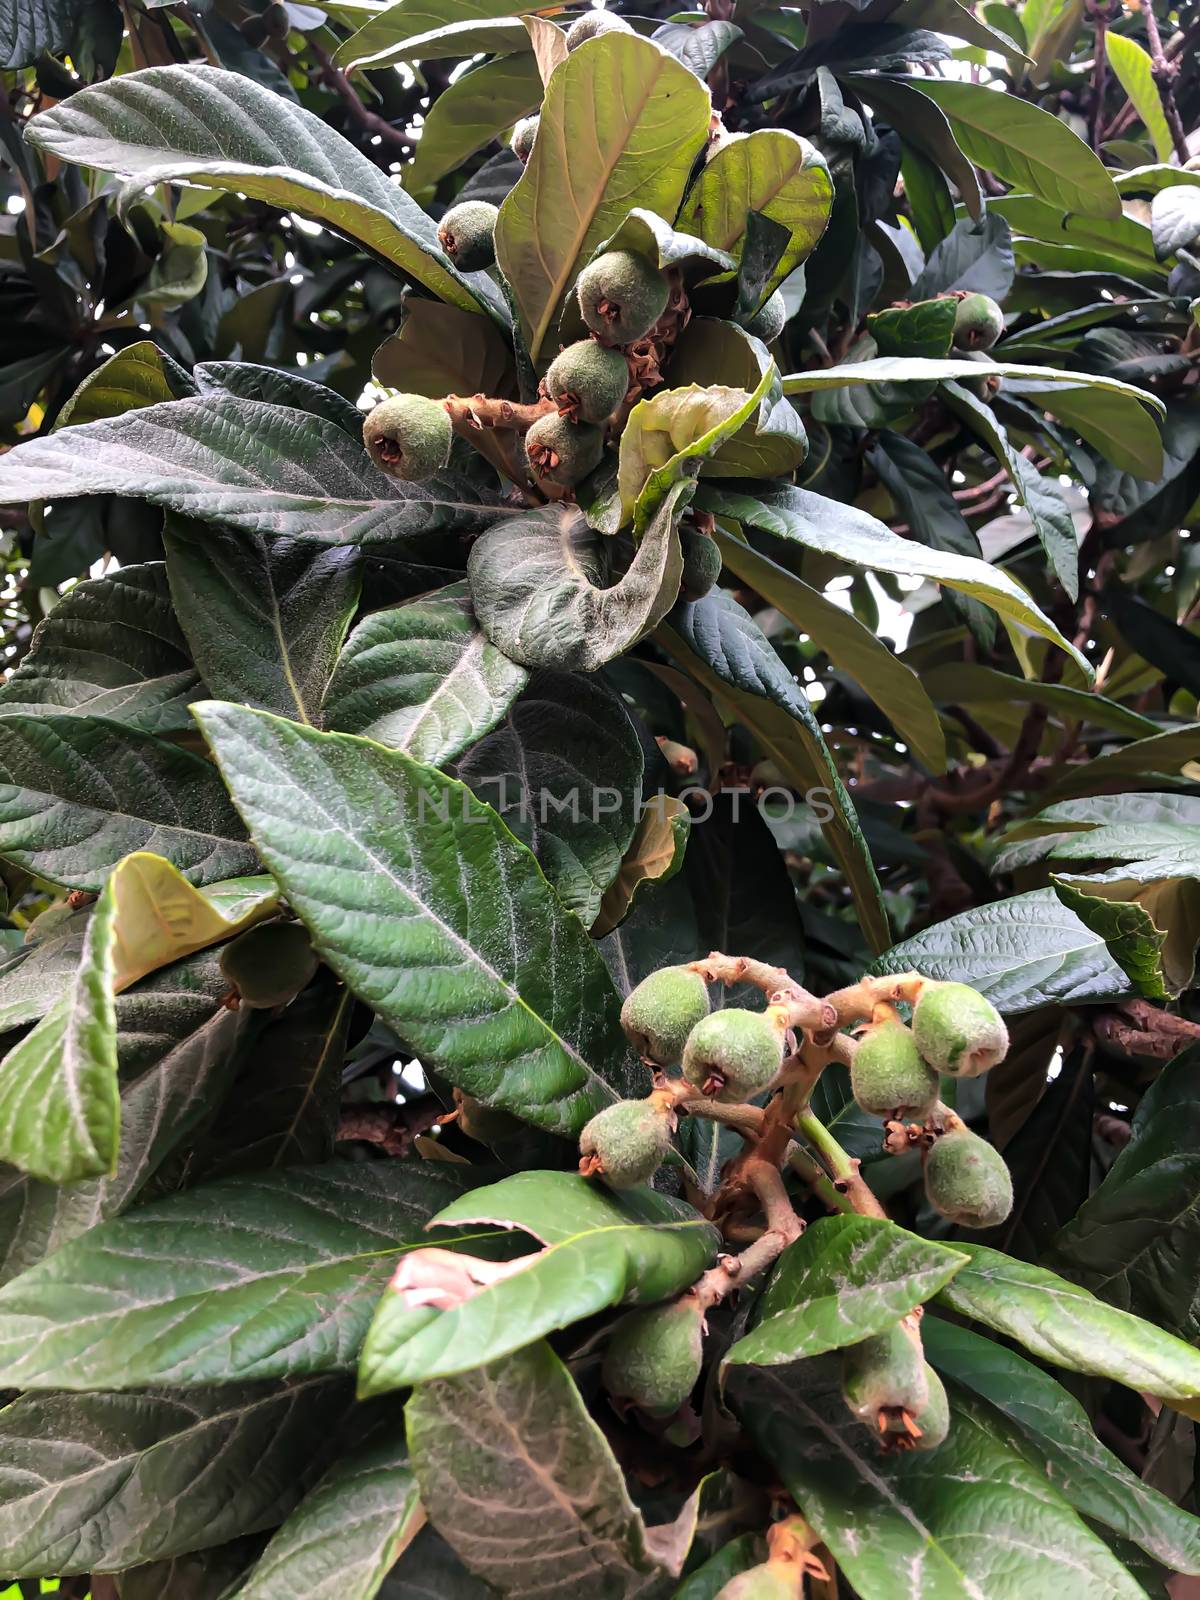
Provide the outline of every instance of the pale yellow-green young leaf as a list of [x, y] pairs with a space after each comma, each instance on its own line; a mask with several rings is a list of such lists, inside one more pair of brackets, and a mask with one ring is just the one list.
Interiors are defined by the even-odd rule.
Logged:
[[690, 171], [707, 135], [711, 106], [709, 92], [690, 71], [660, 47], [633, 34], [609, 33], [579, 46], [552, 76], [541, 112], [538, 133], [528, 165], [501, 208], [496, 234], [497, 261], [512, 288], [532, 360], [550, 358], [549, 339], [579, 270], [603, 240], [615, 231], [635, 203], [668, 219], [677, 212]]
[[823, 156], [806, 140], [783, 129], [765, 129], [729, 139], [713, 156], [690, 193], [678, 221], [678, 228], [740, 258], [748, 211], [755, 210], [791, 230], [791, 238], [763, 293], [770, 293], [805, 260], [826, 230], [834, 188]]
[[681, 867], [691, 825], [691, 816], [683, 802], [672, 796], [659, 794], [644, 810], [633, 839], [626, 852], [617, 876], [603, 895], [599, 913], [590, 931], [593, 938], [600, 938], [613, 931], [627, 915], [643, 885], [668, 881]]
[[404, 187], [412, 194], [428, 188], [541, 104], [542, 81], [534, 55], [529, 51], [500, 56], [455, 80], [435, 101], [425, 117], [414, 158], [404, 170]]
[[1136, 40], [1110, 30], [1106, 35], [1106, 50], [1108, 62], [1150, 136], [1159, 159], [1167, 163], [1175, 152], [1158, 87], [1154, 81], [1151, 57]]

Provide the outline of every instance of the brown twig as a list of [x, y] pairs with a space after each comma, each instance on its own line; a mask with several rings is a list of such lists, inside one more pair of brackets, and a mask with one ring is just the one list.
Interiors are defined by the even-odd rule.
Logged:
[[725, 1255], [699, 1279], [690, 1292], [706, 1312], [773, 1263], [787, 1246], [801, 1236], [805, 1225], [795, 1212], [777, 1167], [765, 1161], [754, 1161], [747, 1166], [744, 1174], [746, 1183], [758, 1197], [767, 1221], [767, 1228], [756, 1240], [737, 1255]]
[[410, 155], [414, 146], [405, 135], [384, 118], [366, 107], [345, 73], [336, 66], [330, 54], [310, 33], [306, 39], [307, 46], [320, 67], [320, 78], [340, 99], [350, 119], [367, 137], [380, 139], [379, 149], [400, 156]]
[[1154, 9], [1154, 0], [1147, 0], [1141, 9], [1145, 24], [1154, 80], [1158, 88], [1163, 109], [1177, 156], [1182, 164], [1189, 156], [1186, 132], [1175, 99], [1173, 86], [1178, 66], [1168, 60], [1164, 50]]
[[688, 964], [688, 969], [698, 973], [706, 983], [718, 982], [731, 986], [745, 981], [760, 989], [767, 997], [769, 1002], [787, 1008], [789, 1026], [820, 1036], [827, 1033], [836, 1025], [836, 1019], [828, 1003], [811, 994], [784, 969], [749, 957], [732, 957], [712, 951], [707, 957]]

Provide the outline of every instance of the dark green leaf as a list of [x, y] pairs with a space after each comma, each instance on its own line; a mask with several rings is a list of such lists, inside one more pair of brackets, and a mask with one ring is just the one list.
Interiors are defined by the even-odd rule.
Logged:
[[426, 1220], [470, 1183], [469, 1170], [448, 1164], [389, 1162], [329, 1165], [238, 1177], [156, 1202], [94, 1228], [0, 1290], [0, 1375], [7, 1387], [132, 1389], [163, 1382], [190, 1385], [352, 1368], [375, 1301], [401, 1255], [421, 1242]]
[[[622, 1474], [603, 1435], [589, 1415], [566, 1368], [545, 1344], [537, 1344], [474, 1373], [419, 1385], [408, 1405], [406, 1419], [412, 1460], [430, 1517], [469, 1569], [500, 1585], [506, 1594], [536, 1593], [552, 1600], [584, 1595], [600, 1600], [621, 1600], [643, 1593], [662, 1570], [649, 1532], [629, 1497]], [[522, 1418], [521, 1446], [514, 1451], [512, 1418]]]
[[0, 690], [0, 717], [12, 711], [34, 712], [46, 717], [58, 711], [111, 719], [128, 727], [152, 733], [176, 732], [193, 726], [186, 706], [204, 690], [190, 658], [186, 641], [172, 610], [164, 566], [156, 563], [126, 567], [102, 578], [83, 582], [65, 594], [36, 631], [30, 649]]
[[590, 928], [598, 915], [603, 894], [616, 877], [637, 825], [637, 807], [642, 787], [643, 759], [640, 741], [619, 697], [597, 676], [537, 672], [509, 710], [503, 723], [470, 749], [457, 764], [456, 775], [493, 809], [531, 850], [562, 901]]
[[0, 1565], [10, 1576], [117, 1570], [223, 1542], [273, 1525], [285, 1517], [323, 1468], [350, 1397], [344, 1382], [321, 1377], [285, 1386], [247, 1385], [181, 1392], [25, 1396], [0, 1413]]
[[501, 720], [528, 680], [527, 670], [504, 656], [482, 633], [472, 610], [466, 583], [451, 585], [430, 596], [368, 615], [353, 631], [338, 660], [329, 684], [322, 715], [326, 726], [361, 735], [401, 750], [434, 767], [448, 764]]
[[310, 723], [319, 721], [322, 697], [359, 597], [360, 553], [353, 545], [318, 546], [304, 540], [276, 539], [171, 520], [164, 535], [171, 595], [179, 621], [210, 694], [233, 699]]
[[467, 789], [403, 754], [348, 735], [324, 734], [245, 708], [210, 702], [197, 711], [228, 783], [268, 864], [329, 965], [431, 1066], [476, 1097], [569, 1136], [628, 1082], [631, 1066], [609, 977], [577, 919], [562, 909], [536, 864], [490, 808], [474, 800]]

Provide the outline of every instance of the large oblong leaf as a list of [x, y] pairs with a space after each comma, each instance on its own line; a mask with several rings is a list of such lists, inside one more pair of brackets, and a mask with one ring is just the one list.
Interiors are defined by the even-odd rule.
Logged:
[[1112, 219], [1120, 215], [1120, 200], [1108, 171], [1087, 144], [1063, 121], [1031, 102], [975, 84], [914, 75], [903, 82], [935, 102], [949, 119], [959, 145], [972, 162], [1059, 207], [1063, 212]]
[[319, 722], [321, 699], [358, 601], [361, 577], [360, 550], [350, 543], [325, 546], [308, 540], [271, 539], [241, 531], [188, 524], [175, 517], [164, 530], [166, 569], [176, 613], [210, 695], [267, 708], [302, 721]]
[[960, 1242], [958, 1246], [971, 1260], [940, 1294], [939, 1301], [963, 1316], [972, 1317], [1025, 1345], [1039, 1359], [1080, 1372], [1110, 1377], [1132, 1389], [1145, 1391], [1193, 1412], [1200, 1410], [1200, 1351], [1181, 1339], [1128, 1312], [1110, 1306], [1085, 1289], [1049, 1271], [981, 1245]]
[[0, 1289], [0, 1372], [7, 1387], [119, 1390], [163, 1383], [190, 1385], [288, 1376], [353, 1367], [374, 1303], [400, 1255], [423, 1241], [427, 1219], [471, 1183], [471, 1169], [444, 1163], [393, 1163], [337, 1163], [236, 1177], [141, 1207], [84, 1234]]
[[525, 171], [501, 208], [496, 234], [497, 260], [514, 293], [532, 360], [540, 359], [577, 272], [602, 242], [620, 226], [633, 204], [670, 219], [676, 214], [693, 163], [707, 135], [711, 104], [707, 90], [691, 72], [660, 47], [631, 33], [610, 33], [580, 45], [552, 75], [541, 112], [537, 139]]
[[997, 1342], [932, 1316], [921, 1323], [926, 1355], [939, 1371], [983, 1398], [1014, 1423], [1014, 1441], [1084, 1516], [1109, 1526], [1173, 1570], [1194, 1575], [1200, 1572], [1200, 1521], [1140, 1479], [1097, 1439], [1091, 1422], [1079, 1401], [1044, 1371]]
[[191, 882], [203, 885], [256, 870], [257, 858], [210, 762], [160, 738], [101, 719], [68, 715], [35, 716], [18, 713], [0, 717], [0, 854], [59, 884], [99, 892], [112, 868], [131, 851], [149, 850], [166, 858]]
[[429, 596], [370, 614], [354, 629], [341, 653], [329, 683], [322, 714], [325, 725], [340, 731], [364, 735], [435, 767], [452, 761], [499, 722], [529, 679], [525, 668], [508, 659], [482, 632], [471, 608], [469, 587], [464, 583], [449, 586]]
[[410, 1303], [402, 1286], [389, 1288], [378, 1306], [360, 1361], [359, 1394], [369, 1395], [469, 1370], [520, 1349], [550, 1332], [628, 1300], [648, 1302], [665, 1299], [690, 1286], [713, 1261], [721, 1241], [715, 1228], [687, 1205], [642, 1187], [615, 1195], [575, 1174], [543, 1171], [522, 1173], [449, 1205], [429, 1226], [469, 1234], [471, 1225], [497, 1225], [531, 1234], [544, 1248], [521, 1259], [520, 1267], [449, 1309]]
[[968, 1258], [950, 1248], [927, 1241], [881, 1219], [846, 1216], [820, 1220], [782, 1254], [757, 1309], [755, 1328], [732, 1345], [725, 1359], [730, 1364], [769, 1366], [785, 1364], [855, 1343], [883, 1332], [943, 1287]]
[[885, 1458], [868, 1430], [850, 1414], [842, 1394], [840, 1361], [820, 1356], [799, 1370], [760, 1369], [733, 1385], [733, 1406], [859, 1594], [874, 1600], [978, 1600], [1144, 1600], [1144, 1591], [1057, 1491], [1005, 1438], [1003, 1426], [980, 1404], [954, 1396], [948, 1438], [932, 1453], [913, 1451]]
[[314, 1377], [289, 1385], [254, 1385], [140, 1394], [26, 1395], [0, 1413], [0, 1566], [8, 1576], [114, 1571], [220, 1543], [273, 1525], [286, 1516], [324, 1466], [350, 1399], [344, 1381]]
[[536, 673], [501, 725], [471, 748], [459, 762], [455, 773], [498, 812], [519, 839], [531, 849], [562, 900], [589, 928], [599, 912], [602, 896], [616, 876], [636, 827], [644, 764], [641, 743], [619, 696], [597, 675]]
[[507, 656], [525, 666], [591, 672], [629, 648], [667, 613], [677, 597], [682, 571], [682, 557], [675, 514], [693, 485], [681, 480], [670, 488], [647, 528], [628, 567], [615, 582], [606, 586], [612, 542], [590, 528], [575, 508], [547, 507], [495, 525], [474, 544], [467, 564], [476, 611], [486, 636]]
[[27, 441], [0, 458], [0, 501], [13, 502], [106, 493], [145, 499], [191, 517], [270, 536], [283, 535], [324, 543], [360, 543], [386, 547], [389, 555], [429, 556], [435, 550], [431, 540], [421, 552], [415, 540], [457, 526], [481, 526], [503, 514], [429, 485], [399, 485], [375, 467], [362, 445], [331, 420], [296, 407], [243, 398], [218, 390], [197, 397], [145, 408]]
[[857, 508], [796, 487], [773, 488], [759, 496], [702, 485], [696, 499], [701, 507], [864, 568], [926, 577], [980, 600], [1069, 653], [1089, 678], [1094, 674], [1085, 656], [1070, 643], [1021, 586], [999, 568], [980, 559], [948, 550], [936, 550], [915, 540], [901, 538], [877, 518]]
[[426, 1521], [403, 1439], [381, 1428], [382, 1433], [335, 1462], [273, 1536], [238, 1595], [239, 1600], [277, 1600], [284, 1595], [303, 1595], [306, 1600], [374, 1600], [385, 1576]]
[[246, 708], [211, 701], [195, 709], [232, 792], [266, 861], [330, 967], [431, 1065], [470, 1094], [568, 1137], [630, 1082], [631, 1058], [619, 1025], [617, 996], [604, 965], [576, 918], [563, 909], [530, 854], [468, 789], [399, 752], [350, 735], [325, 734]]
[[206, 66], [149, 67], [79, 92], [36, 118], [26, 134], [31, 144], [71, 162], [136, 178], [140, 183], [187, 182], [234, 192], [309, 216], [358, 243], [383, 262], [401, 269], [443, 299], [476, 313], [486, 306], [502, 317], [500, 294], [485, 276], [460, 274], [440, 246], [435, 223], [369, 159], [314, 114], [242, 75]]
[[825, 230], [832, 205], [833, 185], [824, 157], [808, 141], [784, 129], [760, 129], [749, 134], [733, 136], [716, 150], [689, 194], [677, 223], [680, 230], [697, 236], [740, 259], [750, 210], [755, 211], [786, 228], [791, 236], [763, 289], [763, 300], [812, 252]]
[[126, 726], [157, 734], [192, 727], [187, 705], [202, 690], [200, 680], [189, 656], [187, 644], [171, 606], [165, 568], [159, 563], [126, 567], [98, 579], [81, 582], [67, 593], [37, 628], [26, 656], [0, 689], [0, 716], [19, 710], [48, 715], [57, 711], [110, 718]]
[[1063, 905], [1053, 889], [1042, 889], [972, 909], [940, 922], [896, 945], [875, 963], [875, 971], [896, 973], [915, 969], [938, 980], [967, 982], [982, 991], [1006, 1014], [1019, 1014], [1049, 1003], [1072, 1005], [1124, 997], [1131, 992], [1130, 980], [1111, 956], [1102, 937], [1088, 929], [1076, 914]]
[[[646, 1529], [601, 1429], [590, 1416], [568, 1370], [544, 1342], [463, 1377], [441, 1379], [417, 1387], [405, 1411], [413, 1464], [430, 1517], [466, 1566], [510, 1595], [542, 1596], [546, 1600], [625, 1600], [659, 1590], [654, 1580], [670, 1562], [656, 1553], [653, 1530]], [[514, 1449], [514, 1421], [521, 1418], [521, 1445]]]
[[434, 101], [423, 122], [415, 156], [404, 172], [406, 188], [412, 193], [433, 184], [541, 104], [543, 83], [532, 51], [522, 51], [498, 57], [456, 78]]

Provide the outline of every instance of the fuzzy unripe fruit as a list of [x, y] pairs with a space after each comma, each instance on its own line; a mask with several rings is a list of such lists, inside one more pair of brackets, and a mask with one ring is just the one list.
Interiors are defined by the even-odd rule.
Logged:
[[529, 428], [525, 441], [526, 455], [532, 475], [538, 482], [561, 488], [572, 488], [598, 466], [603, 454], [603, 433], [599, 427], [585, 423], [573, 424], [555, 411], [541, 417]]
[[764, 1563], [737, 1575], [721, 1588], [714, 1600], [799, 1600], [803, 1594], [804, 1570], [799, 1564], [793, 1563], [783, 1566], [777, 1563]]
[[661, 969], [649, 975], [630, 992], [621, 1007], [621, 1024], [631, 1043], [640, 1054], [661, 1066], [672, 1066], [679, 1063], [689, 1036], [697, 1024], [710, 1014], [709, 990], [700, 975], [679, 965]]
[[615, 1399], [631, 1402], [652, 1416], [671, 1416], [688, 1400], [702, 1369], [703, 1312], [694, 1297], [686, 1296], [678, 1301], [629, 1313], [618, 1322], [609, 1343], [601, 1370], [604, 1386]]
[[762, 1092], [778, 1073], [783, 1058], [784, 1024], [769, 1013], [729, 1008], [712, 1013], [693, 1028], [683, 1052], [683, 1074], [686, 1080], [702, 1090], [707, 1097], [734, 1102], [750, 1099]]
[[609, 251], [598, 257], [580, 272], [576, 287], [580, 311], [589, 328], [612, 344], [626, 345], [642, 339], [660, 318], [668, 302], [668, 286], [664, 275], [645, 257], [629, 251]]
[[1004, 317], [1001, 307], [990, 297], [980, 292], [967, 295], [959, 301], [953, 329], [953, 344], [958, 350], [972, 351], [987, 350], [994, 346], [1004, 330]]
[[964, 1127], [946, 1134], [937, 1140], [927, 1154], [925, 1162], [925, 1188], [930, 1204], [941, 1214], [959, 1225], [970, 1228], [989, 1228], [1003, 1223], [1011, 1213], [1013, 1198], [1011, 1175], [1002, 1156], [991, 1144]]
[[499, 208], [485, 201], [464, 201], [450, 208], [443, 217], [438, 229], [439, 242], [458, 268], [466, 272], [482, 270], [495, 263], [494, 237]]
[[259, 925], [223, 947], [219, 960], [222, 973], [238, 993], [241, 1003], [251, 1009], [272, 1008], [288, 1003], [306, 986], [316, 972], [318, 961], [305, 928], [296, 921]]
[[924, 1369], [928, 1392], [928, 1401], [916, 1420], [920, 1430], [920, 1437], [914, 1441], [914, 1448], [923, 1451], [935, 1450], [948, 1436], [950, 1425], [950, 1412], [948, 1396], [939, 1375], [927, 1362]]
[[916, 1436], [911, 1427], [930, 1401], [926, 1364], [919, 1346], [899, 1323], [888, 1331], [846, 1348], [843, 1354], [843, 1396], [850, 1412], [873, 1431], [885, 1447], [914, 1443]]
[[886, 1020], [873, 1025], [859, 1038], [851, 1067], [851, 1085], [854, 1098], [861, 1109], [876, 1116], [923, 1120], [938, 1099], [939, 1077], [924, 1061], [909, 1029], [900, 1020]]
[[707, 595], [718, 581], [722, 567], [721, 553], [714, 539], [697, 528], [685, 524], [680, 530], [683, 564], [680, 593], [686, 601], [697, 601]]
[[527, 163], [532, 152], [541, 115], [535, 113], [519, 120], [515, 126], [511, 135], [510, 146], [523, 164]]
[[364, 443], [373, 460], [388, 475], [404, 481], [421, 481], [433, 476], [448, 465], [453, 439], [453, 430], [446, 408], [438, 401], [419, 395], [400, 394], [382, 402], [367, 416], [363, 431]]
[[913, 1037], [922, 1056], [936, 1070], [958, 1078], [980, 1076], [1005, 1058], [1009, 1043], [1006, 1025], [996, 1008], [980, 993], [966, 984], [929, 982], [921, 989], [914, 1011], [912, 1023]]
[[607, 33], [616, 32], [633, 33], [633, 29], [622, 17], [606, 10], [595, 9], [582, 13], [571, 25], [566, 34], [566, 48], [569, 53], [589, 40]]
[[630, 383], [629, 365], [621, 352], [589, 339], [573, 344], [564, 349], [550, 366], [545, 379], [546, 394], [569, 421], [599, 424], [611, 415], [624, 399]]
[[786, 303], [782, 294], [777, 289], [744, 324], [746, 332], [768, 344], [777, 339], [782, 332], [787, 320], [787, 312]]
[[619, 1101], [603, 1109], [586, 1124], [580, 1135], [581, 1171], [600, 1177], [613, 1189], [624, 1189], [648, 1182], [658, 1168], [670, 1145], [671, 1117], [669, 1112], [648, 1100], [638, 1101]]

